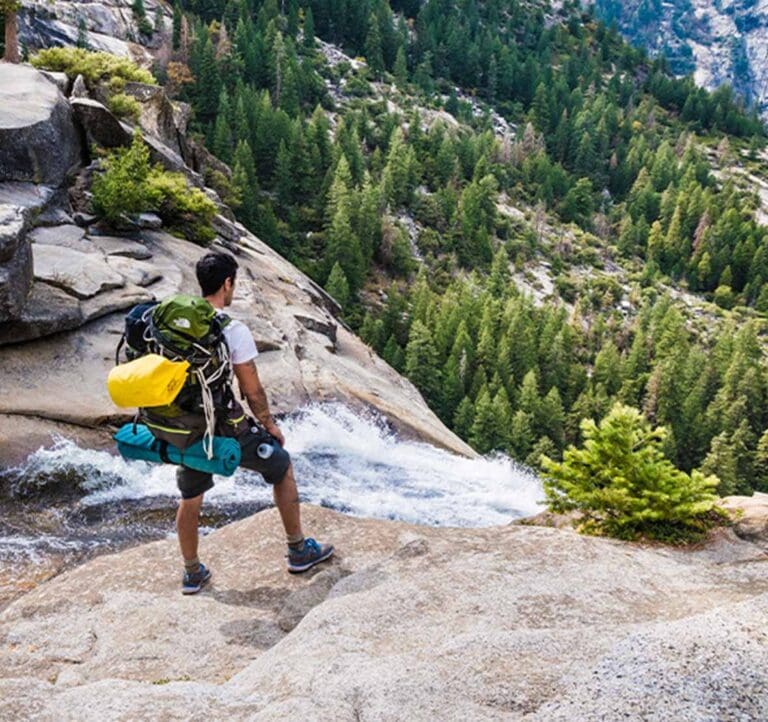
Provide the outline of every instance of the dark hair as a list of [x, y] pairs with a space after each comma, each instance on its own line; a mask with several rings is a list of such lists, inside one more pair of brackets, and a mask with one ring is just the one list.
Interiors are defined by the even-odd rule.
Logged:
[[196, 273], [203, 297], [215, 294], [223, 285], [227, 278], [235, 279], [238, 266], [237, 262], [231, 255], [220, 252], [209, 252], [198, 261], [196, 267]]

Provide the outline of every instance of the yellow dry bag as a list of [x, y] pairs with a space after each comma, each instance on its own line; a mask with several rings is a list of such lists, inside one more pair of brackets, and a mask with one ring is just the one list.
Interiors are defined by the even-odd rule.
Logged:
[[117, 366], [110, 371], [107, 382], [108, 390], [113, 402], [120, 407], [147, 407], [164, 406], [172, 403], [184, 385], [189, 365], [187, 361], [171, 361], [157, 354], [149, 354]]

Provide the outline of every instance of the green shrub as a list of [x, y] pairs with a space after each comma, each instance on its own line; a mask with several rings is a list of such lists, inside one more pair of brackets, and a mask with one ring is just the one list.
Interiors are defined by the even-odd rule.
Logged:
[[170, 229], [197, 243], [205, 244], [213, 240], [215, 234], [210, 225], [217, 210], [216, 205], [199, 189], [189, 187], [183, 174], [164, 171], [161, 167], [150, 165], [149, 152], [143, 142], [140, 132], [135, 131], [131, 147], [119, 149], [109, 154], [103, 162], [104, 172], [95, 178], [92, 186], [94, 211], [110, 223], [117, 224], [124, 222], [125, 217], [148, 211], [156, 211]]
[[116, 116], [127, 118], [138, 123], [141, 111], [141, 105], [136, 99], [123, 93], [118, 93], [109, 97], [108, 104], [109, 108]]
[[549, 508], [556, 512], [579, 511], [582, 516], [582, 529], [587, 532], [629, 539], [640, 537], [679, 542], [696, 539], [719, 518], [714, 490], [720, 481], [714, 476], [706, 477], [696, 470], [689, 475], [677, 469], [664, 455], [661, 449], [666, 433], [663, 428], [653, 428], [638, 410], [617, 403], [599, 425], [590, 419], [582, 421], [581, 428], [585, 440], [581, 448], [569, 447], [564, 453], [562, 464], [544, 456], [541, 463], [545, 474], [544, 488]]
[[142, 140], [141, 134], [137, 130], [130, 147], [119, 149], [109, 154], [103, 161], [104, 173], [95, 177], [92, 185], [93, 199], [92, 203], [94, 211], [111, 223], [119, 223], [124, 215], [131, 215], [154, 208], [156, 200], [151, 194], [147, 182], [151, 169], [148, 150]]
[[204, 194], [200, 189], [188, 186], [186, 178], [183, 174], [166, 172], [157, 167], [150, 173], [147, 184], [151, 197], [156, 198], [158, 203], [157, 210], [163, 221], [175, 231], [192, 241], [201, 244], [206, 244], [214, 240], [215, 234], [210, 224], [217, 211], [215, 203]]
[[81, 48], [69, 47], [58, 47], [41, 50], [29, 60], [34, 67], [47, 70], [65, 72], [70, 78], [74, 78], [81, 73], [89, 84], [94, 84], [102, 80], [109, 80], [115, 77], [122, 78], [127, 81], [132, 81], [155, 85], [156, 81], [150, 72], [137, 66], [134, 62], [127, 58], [117, 56], [104, 52], [92, 52]]

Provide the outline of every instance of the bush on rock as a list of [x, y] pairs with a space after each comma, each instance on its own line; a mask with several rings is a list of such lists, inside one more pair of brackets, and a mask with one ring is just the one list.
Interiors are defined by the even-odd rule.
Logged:
[[667, 430], [653, 427], [638, 410], [617, 403], [599, 425], [590, 419], [582, 421], [581, 428], [585, 440], [581, 449], [571, 446], [565, 451], [562, 463], [543, 456], [542, 461], [545, 477], [544, 488], [549, 508], [556, 512], [579, 511], [582, 516], [582, 529], [587, 532], [607, 535], [625, 539], [643, 537], [668, 541], [683, 542], [697, 538], [720, 518], [714, 490], [719, 482], [716, 476], [707, 477], [695, 470], [689, 475], [675, 467], [664, 455], [662, 446]]
[[94, 52], [74, 47], [55, 47], [41, 50], [31, 58], [30, 63], [38, 69], [65, 72], [71, 79], [82, 74], [90, 86], [102, 80], [107, 81], [116, 77], [128, 81], [133, 81], [153, 85], [157, 84], [151, 73], [147, 70], [140, 68], [130, 59], [113, 55], [105, 52]]
[[104, 172], [95, 178], [93, 184], [93, 210], [111, 224], [120, 225], [128, 217], [146, 211], [156, 211], [170, 229], [197, 243], [205, 244], [213, 240], [215, 235], [210, 224], [216, 213], [216, 206], [200, 189], [189, 187], [183, 174], [164, 171], [160, 166], [151, 166], [149, 152], [143, 142], [140, 132], [135, 131], [131, 147], [119, 149], [109, 154], [103, 161]]
[[141, 111], [141, 105], [136, 99], [123, 93], [116, 93], [109, 98], [108, 107], [116, 116], [126, 118], [134, 122], [138, 122]]

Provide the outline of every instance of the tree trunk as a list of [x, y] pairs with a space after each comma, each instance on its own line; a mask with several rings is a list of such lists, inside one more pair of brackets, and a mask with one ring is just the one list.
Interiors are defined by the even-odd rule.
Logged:
[[16, 9], [10, 9], [5, 12], [5, 47], [4, 60], [11, 63], [19, 63], [20, 59], [17, 30], [18, 32], [18, 22]]

